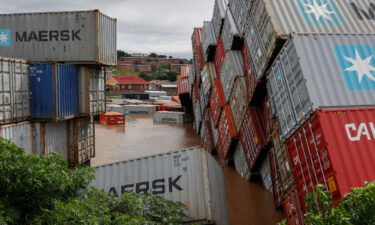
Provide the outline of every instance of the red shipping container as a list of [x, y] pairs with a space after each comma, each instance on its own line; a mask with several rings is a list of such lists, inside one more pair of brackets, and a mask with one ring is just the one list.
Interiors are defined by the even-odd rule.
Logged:
[[258, 84], [258, 82], [256, 78], [256, 72], [254, 69], [252, 61], [249, 54], [247, 44], [245, 43], [242, 50], [244, 66], [244, 74], [246, 82], [246, 87], [247, 93], [246, 91], [247, 99], [247, 100], [248, 105], [251, 101], [253, 97], [255, 91]]
[[194, 31], [192, 36], [193, 50], [194, 56], [196, 56], [195, 61], [194, 59], [195, 63], [198, 63], [199, 67], [199, 72], [200, 74], [200, 70], [203, 69], [204, 65], [204, 57], [202, 43], [202, 28], [194, 28]]
[[272, 182], [272, 191], [273, 193], [275, 206], [278, 208], [278, 207], [282, 206], [283, 195], [282, 186], [283, 186], [280, 172], [280, 168], [276, 158], [276, 155], [273, 149], [271, 149], [268, 154], [270, 165], [271, 174]]
[[106, 125], [121, 125], [121, 126], [125, 125], [125, 115], [117, 112], [108, 112], [100, 115], [100, 123]]
[[229, 156], [228, 155], [233, 139], [236, 139], [237, 137], [236, 129], [232, 113], [229, 105], [225, 105], [222, 112], [218, 126], [219, 138], [221, 145], [221, 154], [224, 159], [225, 159]]
[[354, 108], [350, 109], [336, 109], [332, 110], [326, 109], [319, 109], [313, 114], [311, 118], [307, 121], [286, 141], [299, 196], [303, 200], [306, 193], [312, 192], [318, 183], [326, 186], [327, 190], [332, 192], [334, 204], [337, 204], [342, 197], [351, 190], [350, 188], [363, 186], [365, 181], [371, 181], [375, 180], [375, 138], [375, 108]]
[[261, 121], [260, 116], [260, 112], [259, 108], [255, 107], [249, 107], [247, 110], [244, 120], [243, 120], [239, 138], [243, 147], [247, 160], [249, 168], [252, 169], [260, 153], [261, 149], [265, 147], [265, 139], [264, 135]]
[[218, 43], [217, 46], [214, 62], [215, 66], [215, 70], [216, 70], [217, 77], [219, 77], [221, 72], [221, 68], [224, 62], [225, 54], [224, 46], [223, 45], [222, 39], [223, 38], [219, 37], [217, 43]]
[[271, 113], [269, 101], [269, 99], [267, 96], [263, 98], [261, 105], [261, 110], [260, 115], [262, 120], [262, 124], [264, 133], [264, 139], [266, 146], [271, 140], [272, 128]]
[[189, 93], [189, 81], [187, 76], [184, 76], [184, 78], [182, 75], [178, 76], [177, 77], [177, 93], [178, 95], [185, 94]]
[[300, 201], [296, 190], [293, 188], [286, 196], [284, 201], [283, 204], [284, 213], [285, 215], [289, 225], [304, 225], [304, 212], [302, 208], [302, 205]]
[[213, 121], [215, 127], [217, 127], [220, 117], [222, 110], [223, 105], [224, 107], [225, 101], [224, 93], [223, 91], [220, 79], [216, 78], [218, 79], [215, 79], [209, 102], [210, 108], [211, 113]]

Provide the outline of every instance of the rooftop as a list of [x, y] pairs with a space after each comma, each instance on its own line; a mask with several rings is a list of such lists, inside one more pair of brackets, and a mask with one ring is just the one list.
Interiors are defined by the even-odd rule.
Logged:
[[112, 78], [116, 80], [118, 83], [119, 84], [140, 84], [138, 85], [147, 84], [147, 85], [150, 83], [135, 75], [122, 75], [120, 76], [112, 76]]

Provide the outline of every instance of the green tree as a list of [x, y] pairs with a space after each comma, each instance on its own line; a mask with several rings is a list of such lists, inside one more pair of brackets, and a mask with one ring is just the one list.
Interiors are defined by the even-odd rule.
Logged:
[[159, 55], [156, 57], [161, 58], [167, 58], [167, 55]]
[[157, 58], [158, 56], [159, 55], [153, 52], [151, 53], [150, 53], [149, 57], [153, 58]]
[[0, 224], [8, 224], [12, 225], [19, 224], [47, 225], [51, 224], [58, 225], [68, 225], [72, 224], [87, 225], [156, 225], [182, 224], [187, 218], [183, 204], [164, 200], [160, 197], [146, 194], [139, 195], [134, 193], [127, 193], [119, 197], [109, 195], [89, 186], [94, 176], [94, 169], [89, 167], [80, 167], [69, 169], [66, 162], [58, 154], [51, 154], [47, 156], [27, 155], [24, 151], [8, 140], [0, 139]]

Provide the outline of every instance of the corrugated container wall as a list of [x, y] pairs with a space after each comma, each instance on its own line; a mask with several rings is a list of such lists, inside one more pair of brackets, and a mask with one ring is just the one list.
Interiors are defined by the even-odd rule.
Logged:
[[211, 91], [213, 79], [211, 79], [211, 71], [207, 63], [201, 72], [201, 76], [202, 84], [201, 83], [202, 93], [200, 94], [202, 94], [206, 97], [204, 98], [209, 98]]
[[233, 17], [232, 13], [230, 9], [226, 10], [225, 20], [223, 25], [222, 34], [221, 36], [223, 41], [225, 51], [232, 50], [240, 50], [242, 46], [243, 42], [242, 38]]
[[85, 118], [81, 118], [73, 119], [68, 121], [68, 161], [70, 166], [78, 165], [84, 163], [88, 161], [95, 156], [95, 132], [94, 125], [92, 117], [87, 117]]
[[242, 33], [245, 27], [246, 22], [250, 14], [250, 12], [251, 6], [254, 0], [230, 0], [229, 3], [229, 8], [231, 11], [233, 15], [233, 17], [236, 23], [240, 33]]
[[203, 22], [202, 39], [202, 44], [205, 61], [213, 61], [217, 44], [217, 39], [215, 35], [214, 29], [211, 21], [205, 21]]
[[[306, 1], [298, 0], [287, 0], [283, 1], [265, 0], [255, 1], [251, 9], [251, 15], [247, 24], [246, 40], [248, 44], [257, 71], [258, 77], [262, 75], [277, 45], [277, 38], [288, 38], [290, 33], [332, 33], [341, 34], [346, 33], [371, 34], [375, 34], [375, 21], [372, 15], [373, 0], [363, 0], [359, 1], [345, 0], [316, 1], [310, 0]], [[323, 6], [325, 11], [320, 13]], [[319, 7], [318, 11], [312, 10]]]
[[220, 78], [223, 88], [226, 103], [227, 101], [228, 103], [230, 97], [233, 85], [237, 76], [244, 76], [243, 65], [242, 52], [240, 51], [229, 51], [225, 53], [225, 58], [221, 71]]
[[247, 109], [246, 94], [245, 96], [246, 91], [245, 78], [243, 77], [237, 77], [233, 87], [232, 94], [230, 98], [229, 103], [231, 110], [233, 114], [234, 121], [238, 132], [241, 127], [242, 122]]
[[286, 44], [272, 66], [272, 69], [268, 75], [269, 85], [268, 91], [272, 101], [275, 106], [281, 129], [283, 137], [290, 135], [316, 108], [327, 106], [343, 106], [374, 105], [375, 93], [375, 74], [371, 69], [375, 64], [369, 57], [375, 54], [375, 35], [334, 35], [312, 34], [302, 34], [300, 35], [293, 35], [292, 39]]
[[312, 192], [318, 183], [326, 186], [328, 190], [332, 192], [334, 203], [338, 203], [338, 201], [354, 187], [362, 187], [366, 181], [371, 181], [375, 180], [375, 155], [373, 151], [375, 147], [375, 131], [374, 126], [375, 108], [345, 108], [343, 109], [333, 109], [317, 110], [315, 114], [305, 123], [297, 131], [292, 137], [287, 140], [287, 144], [290, 158], [297, 186], [299, 196], [303, 200], [306, 193]]
[[37, 13], [7, 14], [0, 15], [0, 27], [4, 30], [1, 30], [8, 38], [2, 45], [0, 49], [0, 55], [8, 57], [23, 58], [33, 61], [60, 61], [81, 64], [95, 64], [116, 65], [117, 56], [116, 51], [116, 20], [104, 15], [97, 10], [92, 11], [56, 12]]
[[105, 68], [92, 68], [85, 66], [80, 66], [79, 69], [79, 111], [81, 115], [97, 115], [105, 112]]
[[220, 225], [229, 225], [226, 200], [225, 195], [223, 170], [210, 154], [199, 148], [193, 148], [180, 151], [117, 163], [96, 168], [96, 177], [92, 185], [106, 192], [119, 195], [126, 191], [133, 191], [137, 193], [148, 193], [157, 195], [161, 195], [165, 199], [183, 203], [187, 206], [191, 218], [195, 221], [210, 221]]
[[234, 167], [238, 174], [239, 174], [244, 178], [248, 180], [248, 178], [249, 180], [251, 175], [250, 170], [248, 166], [245, 154], [241, 143], [239, 142], [234, 153], [233, 158]]
[[215, 38], [217, 38], [220, 36], [221, 36], [222, 27], [224, 20], [226, 12], [227, 7], [227, 3], [226, 0], [215, 0], [214, 10], [213, 12], [212, 23], [215, 34]]
[[64, 120], [72, 118], [78, 115], [78, 68], [74, 65], [62, 64], [34, 63], [30, 63], [30, 67], [31, 113], [32, 119], [41, 120]]
[[213, 87], [210, 98], [210, 104], [209, 102], [211, 114], [213, 119], [214, 126], [217, 127], [217, 125], [219, 121], [223, 105], [225, 104], [225, 100], [224, 95], [222, 88], [222, 85], [219, 79], [215, 79]]
[[18, 59], [2, 58], [0, 56], [0, 124], [11, 123], [26, 120], [30, 115], [29, 100], [30, 96], [29, 92], [28, 65], [26, 61]]
[[272, 192], [272, 183], [271, 170], [268, 156], [264, 161], [260, 168], [260, 174], [262, 181], [263, 184], [266, 189]]
[[0, 137], [6, 139], [10, 140], [16, 144], [18, 146], [25, 149], [26, 154], [41, 154], [38, 150], [33, 148], [33, 134], [32, 127], [30, 122], [20, 122], [22, 123], [17, 123], [5, 125], [0, 126]]

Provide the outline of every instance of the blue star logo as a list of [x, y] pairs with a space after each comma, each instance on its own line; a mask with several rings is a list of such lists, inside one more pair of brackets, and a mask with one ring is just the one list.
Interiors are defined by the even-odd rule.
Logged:
[[0, 46], [11, 46], [11, 33], [9, 29], [0, 29]]

